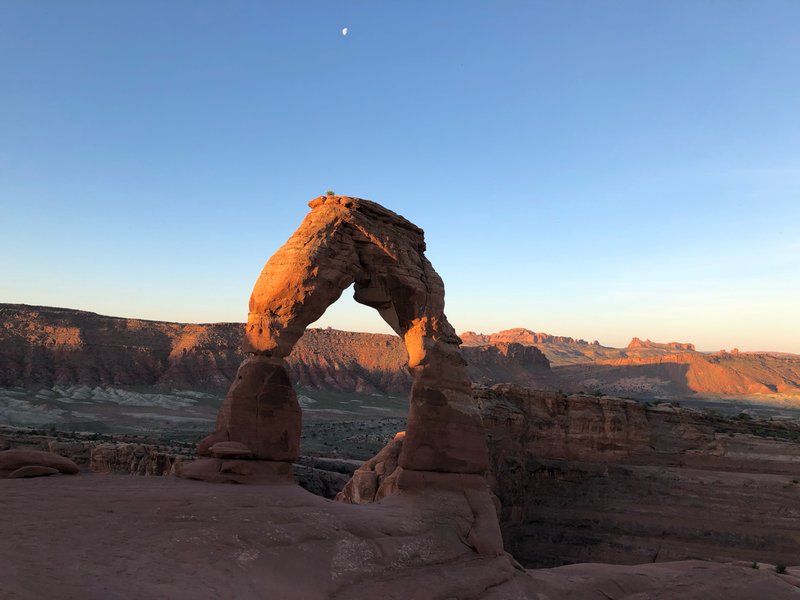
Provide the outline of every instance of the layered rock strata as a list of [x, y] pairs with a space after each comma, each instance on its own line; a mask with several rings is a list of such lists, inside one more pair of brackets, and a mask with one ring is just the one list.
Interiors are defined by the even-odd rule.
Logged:
[[[189, 390], [217, 395], [230, 387], [242, 358], [243, 323], [184, 324], [109, 317], [76, 310], [0, 303], [0, 411], [3, 403], [3, 387], [21, 387], [46, 393], [76, 393], [102, 403], [103, 388], [152, 387], [162, 391]], [[585, 390], [642, 398], [708, 398], [724, 396], [759, 398], [764, 403], [800, 403], [800, 356], [787, 354], [738, 352], [707, 354], [689, 350], [690, 344], [636, 342], [626, 348], [611, 348], [580, 340], [517, 329], [489, 335], [462, 333], [462, 355], [467, 361], [471, 381], [489, 384], [509, 382], [538, 389]], [[408, 358], [402, 340], [396, 336], [347, 332], [330, 329], [308, 329], [286, 359], [287, 371], [296, 388], [407, 395], [413, 381], [406, 368]]]
[[[764, 421], [745, 416], [730, 418], [666, 404], [650, 405], [619, 398], [561, 394], [525, 389], [510, 384], [475, 388], [489, 447], [489, 482], [500, 503], [500, 522], [507, 550], [526, 567], [539, 567], [586, 561], [631, 564], [698, 557], [721, 561], [742, 560], [786, 563], [800, 552], [800, 532], [795, 505], [800, 488], [800, 426], [789, 421]], [[398, 475], [397, 459], [402, 447], [402, 436], [397, 436], [373, 459], [363, 464], [336, 499], [347, 503], [365, 504], [385, 498], [395, 491]]]

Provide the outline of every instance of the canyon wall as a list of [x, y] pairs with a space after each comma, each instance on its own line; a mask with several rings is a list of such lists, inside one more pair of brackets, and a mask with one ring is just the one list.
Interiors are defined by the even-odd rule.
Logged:
[[[134, 387], [222, 392], [231, 384], [242, 357], [243, 323], [183, 324], [110, 317], [68, 309], [0, 304], [0, 387], [71, 385]], [[727, 397], [752, 398], [768, 401], [800, 403], [800, 356], [777, 353], [720, 352], [711, 354], [688, 349], [692, 344], [643, 342], [635, 340], [624, 350], [519, 328], [489, 335], [464, 333], [462, 350], [473, 382], [487, 384], [510, 382], [540, 389], [595, 392], [621, 396], [670, 399]], [[411, 384], [405, 347], [397, 336], [348, 332], [331, 329], [308, 329], [286, 359], [290, 380], [300, 388], [407, 396]]]
[[[489, 451], [489, 480], [499, 500], [500, 521], [506, 548], [526, 567], [540, 567], [582, 562], [629, 564], [696, 558], [786, 563], [800, 552], [800, 510], [796, 507], [800, 486], [800, 427], [796, 423], [723, 417], [667, 404], [649, 405], [618, 398], [559, 394], [530, 390], [510, 385], [479, 386], [473, 391], [481, 410]], [[338, 497], [341, 502], [368, 503], [392, 493], [396, 485], [397, 455], [404, 439], [397, 435], [377, 456], [363, 465]]]
[[[180, 389], [224, 391], [231, 383], [243, 357], [244, 325], [239, 323], [185, 324], [110, 317], [69, 309], [0, 304], [0, 387], [41, 385], [136, 386], [150, 386], [167, 390]], [[407, 368], [408, 356], [400, 338], [392, 335], [347, 332], [329, 329], [307, 329], [287, 359], [287, 369], [293, 382], [300, 388], [353, 392], [407, 395], [411, 388], [411, 378]], [[501, 344], [494, 346], [463, 349], [474, 381], [490, 383], [512, 379], [528, 386], [548, 377], [550, 363], [538, 349], [514, 344]]]

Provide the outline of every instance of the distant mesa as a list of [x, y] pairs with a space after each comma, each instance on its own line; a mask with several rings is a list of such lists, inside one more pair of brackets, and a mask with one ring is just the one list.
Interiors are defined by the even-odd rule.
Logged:
[[[581, 339], [576, 339], [564, 336], [556, 336], [545, 333], [536, 332], [523, 328], [511, 328], [513, 329], [503, 330], [497, 333], [487, 334], [477, 333], [470, 331], [465, 332], [460, 335], [463, 345], [468, 346], [474, 346], [504, 343], [516, 343], [524, 345], [531, 345], [547, 343], [554, 344], [588, 345], [588, 341]], [[599, 342], [595, 341], [592, 345], [599, 345]]]
[[672, 342], [666, 343], [661, 343], [653, 342], [648, 339], [644, 341], [637, 337], [634, 337], [628, 345], [627, 349], [654, 349], [669, 350], [687, 352], [692, 352], [696, 351], [695, 345], [691, 343]]

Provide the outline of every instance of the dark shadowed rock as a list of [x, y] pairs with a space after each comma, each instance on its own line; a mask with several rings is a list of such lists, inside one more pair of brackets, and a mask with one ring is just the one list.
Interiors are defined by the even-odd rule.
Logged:
[[117, 442], [94, 443], [90, 447], [90, 457], [89, 468], [96, 473], [123, 473], [133, 475], [160, 476], [174, 474], [184, 459], [183, 456], [164, 451], [156, 446], [148, 444]]

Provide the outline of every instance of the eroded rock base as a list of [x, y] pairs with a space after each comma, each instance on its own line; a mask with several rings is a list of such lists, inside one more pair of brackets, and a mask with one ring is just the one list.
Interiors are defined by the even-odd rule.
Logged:
[[292, 463], [280, 461], [249, 460], [236, 458], [201, 458], [181, 466], [177, 473], [178, 477], [214, 483], [261, 484], [281, 483], [294, 484], [294, 478], [292, 468]]
[[28, 449], [11, 449], [0, 452], [0, 478], [28, 478], [46, 476], [57, 474], [66, 474], [73, 475], [79, 473], [79, 467], [71, 459], [48, 452]]

